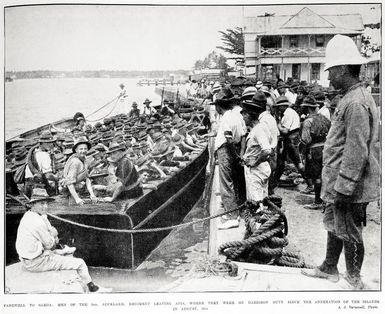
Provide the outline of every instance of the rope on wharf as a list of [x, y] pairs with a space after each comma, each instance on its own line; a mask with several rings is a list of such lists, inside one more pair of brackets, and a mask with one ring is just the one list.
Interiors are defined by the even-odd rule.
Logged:
[[300, 268], [305, 267], [305, 262], [303, 257], [299, 254], [285, 249], [288, 244], [287, 233], [288, 235], [288, 225], [285, 213], [281, 208], [283, 199], [278, 196], [273, 195], [265, 198], [262, 203], [269, 208], [260, 209], [260, 202], [248, 201], [250, 205], [246, 208], [245, 217], [246, 232], [243, 240], [227, 242], [221, 245], [218, 250], [219, 254], [225, 255], [229, 261], [234, 261], [249, 262]]
[[222, 213], [211, 216], [193, 221], [176, 225], [164, 227], [145, 229], [117, 229], [105, 228], [83, 224], [60, 217], [51, 213], [46, 214], [52, 218], [53, 218], [67, 223], [79, 227], [100, 231], [106, 232], [125, 233], [129, 234], [157, 232], [166, 231], [174, 229], [181, 227], [186, 227], [195, 224], [204, 222], [213, 219], [220, 217], [223, 215], [236, 211], [244, 210], [248, 205], [247, 200], [245, 203], [235, 208]]

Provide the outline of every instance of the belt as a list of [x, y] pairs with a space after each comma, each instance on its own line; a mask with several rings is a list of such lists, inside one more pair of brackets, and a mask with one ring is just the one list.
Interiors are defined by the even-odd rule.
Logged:
[[301, 131], [299, 130], [301, 129], [297, 128], [293, 130], [292, 130], [287, 133], [287, 135], [291, 135], [295, 133]]

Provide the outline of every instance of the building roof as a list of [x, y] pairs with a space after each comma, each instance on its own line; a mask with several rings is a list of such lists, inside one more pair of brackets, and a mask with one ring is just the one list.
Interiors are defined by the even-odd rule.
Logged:
[[244, 32], [267, 35], [289, 35], [312, 34], [361, 34], [364, 30], [362, 18], [360, 14], [325, 15], [320, 15], [306, 7], [305, 7], [294, 15], [270, 15], [244, 18]]

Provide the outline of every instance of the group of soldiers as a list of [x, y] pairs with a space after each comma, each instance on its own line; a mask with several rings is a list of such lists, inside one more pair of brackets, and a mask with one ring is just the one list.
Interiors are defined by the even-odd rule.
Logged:
[[378, 109], [371, 94], [359, 78], [361, 65], [367, 62], [360, 54], [353, 40], [348, 36], [337, 35], [327, 44], [325, 70], [329, 72], [330, 89], [325, 90], [315, 84], [310, 85], [292, 80], [284, 82], [278, 77], [275, 83], [258, 81], [255, 86], [246, 86], [245, 81], [240, 79], [210, 95], [217, 111], [215, 149], [218, 161], [220, 189], [224, 215], [218, 229], [225, 229], [239, 227], [239, 218], [235, 212], [227, 213], [242, 203], [246, 199], [260, 201], [266, 196], [273, 193], [284, 171], [288, 160], [308, 184], [303, 193], [315, 193], [315, 202], [304, 207], [311, 209], [321, 209], [324, 214], [324, 224], [328, 233], [326, 257], [322, 265], [311, 270], [304, 270], [303, 274], [311, 277], [322, 278], [335, 282], [339, 280], [337, 264], [343, 247], [345, 252], [346, 270], [345, 279], [353, 289], [365, 289], [360, 274], [364, 256], [362, 229], [366, 224], [366, 209], [369, 202], [378, 201], [380, 193], [379, 180], [380, 175], [379, 158], [379, 126]]
[[[182, 117], [171, 112], [167, 113], [163, 110], [166, 106], [146, 112], [135, 115], [129, 113], [107, 118], [93, 125], [88, 124], [82, 113], [76, 113], [73, 118], [73, 127], [69, 130], [62, 130], [51, 127], [49, 131], [45, 131], [36, 139], [14, 142], [6, 154], [7, 170], [17, 187], [12, 190], [13, 184], [7, 184], [7, 192], [14, 195], [21, 193], [30, 198], [34, 188], [44, 188], [50, 196], [61, 194], [69, 197], [69, 203], [84, 204], [84, 197], [89, 196], [92, 201], [114, 201], [118, 198], [132, 198], [142, 195], [142, 188], [157, 189], [151, 181], [157, 179], [163, 180], [185, 166], [195, 153], [199, 153], [206, 145], [206, 129], [202, 123], [204, 116], [202, 108], [191, 100], [182, 105], [186, 112]], [[146, 100], [144, 104], [146, 108], [150, 101]], [[163, 102], [169, 104], [168, 99]]]

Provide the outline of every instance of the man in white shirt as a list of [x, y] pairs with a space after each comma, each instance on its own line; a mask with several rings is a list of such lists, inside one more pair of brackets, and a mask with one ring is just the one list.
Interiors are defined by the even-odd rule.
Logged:
[[120, 84], [120, 92], [118, 97], [120, 104], [120, 110], [124, 113], [130, 112], [129, 111], [129, 105], [127, 101], [127, 97], [128, 97], [126, 89], [124, 84]]
[[48, 207], [48, 202], [55, 200], [50, 198], [45, 190], [34, 188], [29, 204], [32, 208], [25, 213], [20, 222], [17, 232], [16, 245], [16, 249], [22, 264], [26, 270], [33, 272], [41, 272], [55, 270], [76, 270], [81, 279], [87, 285], [89, 292], [109, 292], [112, 290], [95, 285], [90, 277], [87, 266], [83, 259], [74, 257], [71, 255], [63, 255], [59, 254], [54, 250], [56, 245], [58, 244], [57, 231], [50, 223], [47, 217]]
[[288, 90], [286, 83], [282, 82], [284, 81], [279, 81], [277, 85], [277, 89], [274, 92], [274, 94], [277, 98], [281, 96], [285, 96], [288, 100], [291, 105], [295, 104], [297, 95]]
[[[246, 133], [245, 125], [242, 116], [239, 112], [233, 110], [233, 94], [229, 88], [224, 88], [218, 92], [215, 104], [217, 112], [221, 115], [215, 140], [215, 151], [217, 155], [219, 170], [219, 176], [221, 196], [224, 209], [226, 211], [236, 208], [239, 205], [236, 192], [239, 183], [235, 175], [236, 163], [238, 162], [242, 138]], [[228, 217], [223, 217], [224, 223], [218, 227], [224, 229], [238, 227], [239, 223], [237, 219], [237, 213], [232, 212]]]
[[[268, 195], [274, 194], [274, 175], [277, 165], [277, 150], [278, 138], [280, 134], [279, 130], [277, 126], [277, 123], [275, 119], [267, 109], [268, 98], [267, 98], [265, 93], [259, 92], [254, 95], [252, 102], [259, 103], [266, 103], [265, 110], [259, 115], [258, 120], [260, 124], [264, 125], [266, 131], [267, 129], [267, 137], [269, 145], [271, 149], [270, 157], [268, 160], [270, 167], [271, 171], [271, 175], [269, 177], [268, 191]], [[274, 102], [271, 103], [274, 104]]]
[[149, 118], [155, 114], [157, 113], [156, 109], [152, 107], [150, 107], [150, 104], [153, 102], [146, 98], [144, 102], [143, 103], [145, 106], [142, 111], [141, 114], [142, 115], [147, 116], [145, 117]]
[[301, 159], [299, 151], [300, 137], [300, 118], [296, 111], [289, 107], [290, 103], [285, 95], [278, 97], [274, 106], [280, 119], [278, 126], [279, 131], [282, 138], [282, 149], [279, 150], [278, 154], [277, 163], [277, 167], [275, 175], [275, 184], [277, 184], [284, 170], [287, 158], [288, 156], [303, 177], [305, 179], [304, 169], [304, 165]]
[[260, 121], [262, 113], [266, 112], [266, 96], [261, 92], [257, 92], [251, 100], [242, 101], [242, 115], [246, 125], [251, 129], [246, 139], [246, 149], [242, 159], [243, 161], [246, 184], [247, 198], [249, 200], [260, 201], [268, 195], [268, 180], [271, 173], [271, 169], [268, 161], [271, 155], [273, 142], [271, 131], [269, 129], [269, 123], [262, 117], [263, 122]]

